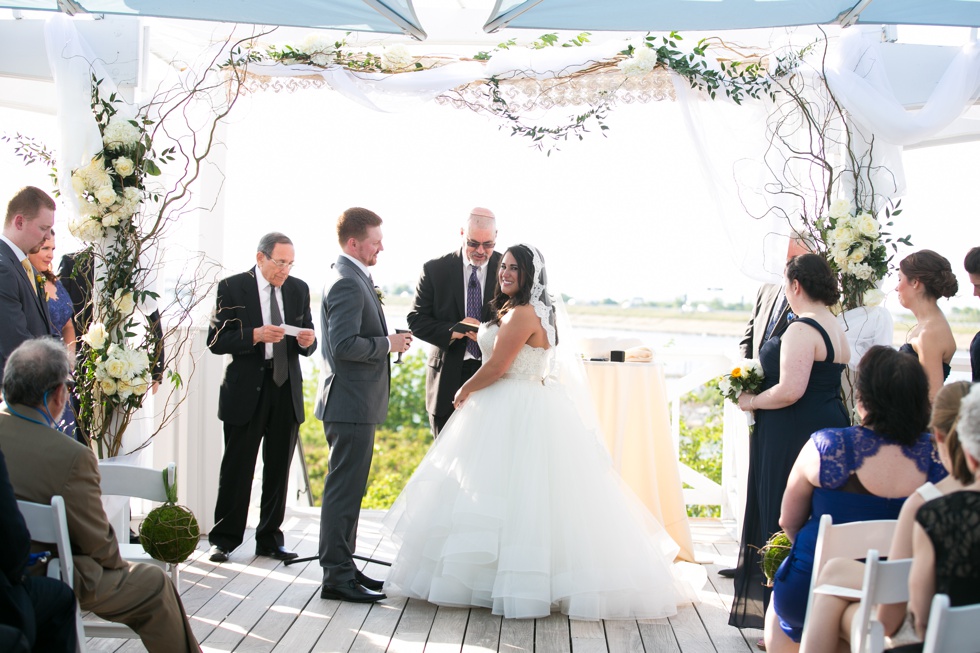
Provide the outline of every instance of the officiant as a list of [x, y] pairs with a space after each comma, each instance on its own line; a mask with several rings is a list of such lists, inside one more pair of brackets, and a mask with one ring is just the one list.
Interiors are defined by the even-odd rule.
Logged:
[[433, 435], [437, 436], [453, 412], [453, 398], [458, 390], [480, 367], [482, 359], [475, 332], [464, 333], [451, 330], [456, 323], [465, 322], [475, 325], [490, 320], [488, 304], [493, 295], [501, 255], [495, 252], [497, 229], [494, 212], [478, 206], [472, 210], [461, 231], [462, 247], [425, 263], [416, 288], [412, 307], [406, 319], [413, 335], [430, 344], [426, 382], [426, 406]]

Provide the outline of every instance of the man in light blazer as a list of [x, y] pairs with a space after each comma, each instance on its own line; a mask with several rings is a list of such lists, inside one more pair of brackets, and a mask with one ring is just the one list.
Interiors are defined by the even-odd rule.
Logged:
[[115, 534], [107, 519], [102, 503], [98, 462], [92, 450], [56, 430], [56, 416], [60, 416], [68, 401], [69, 364], [67, 351], [62, 342], [51, 338], [39, 338], [24, 342], [9, 358], [3, 381], [6, 406], [0, 413], [0, 446], [7, 460], [11, 484], [18, 499], [49, 505], [52, 496], [61, 496], [65, 503], [68, 533], [74, 559], [74, 590], [82, 611], [90, 611], [107, 620], [126, 624], [138, 634], [146, 650], [152, 653], [182, 653], [200, 650], [175, 587], [164, 570], [155, 565], [126, 562], [121, 558]]
[[365, 491], [373, 453], [375, 428], [386, 420], [390, 386], [389, 354], [407, 351], [412, 341], [411, 333], [389, 335], [383, 310], [381, 293], [374, 285], [369, 268], [375, 264], [382, 247], [381, 218], [365, 208], [349, 208], [339, 217], [337, 225], [338, 238], [342, 251], [323, 290], [321, 310], [322, 366], [315, 415], [321, 420], [330, 450], [328, 474], [325, 481], [321, 512], [319, 558], [323, 573], [321, 598], [358, 602], [374, 602], [386, 597], [380, 590], [384, 582], [367, 577], [354, 565], [353, 558], [361, 499]]
[[55, 203], [47, 194], [35, 187], [28, 186], [20, 190], [8, 203], [2, 236], [0, 236], [0, 314], [3, 318], [0, 322], [0, 380], [7, 359], [20, 344], [28, 339], [51, 334], [50, 319], [46, 302], [39, 294], [35, 272], [28, 261], [27, 255], [38, 249], [50, 233], [54, 223]]
[[[225, 449], [220, 469], [218, 495], [215, 508], [215, 525], [209, 533], [211, 562], [226, 562], [231, 551], [243, 542], [256, 457], [261, 443], [264, 462], [259, 522], [255, 534], [255, 554], [286, 561], [298, 556], [285, 548], [281, 526], [285, 512], [289, 469], [301, 424], [305, 418], [299, 355], [310, 356], [316, 349], [308, 284], [288, 275], [296, 260], [292, 241], [282, 233], [274, 232], [262, 236], [257, 247], [255, 268], [222, 280], [218, 285], [216, 313], [208, 334], [208, 346], [212, 353], [231, 356], [219, 393], [218, 417], [223, 421]], [[289, 327], [299, 329], [292, 334], [286, 334]]]
[[[493, 297], [501, 254], [494, 251], [497, 233], [495, 216], [489, 209], [477, 207], [472, 210], [465, 226], [460, 229], [462, 244], [461, 248], [425, 263], [415, 291], [412, 308], [407, 317], [409, 327], [415, 336], [432, 345], [428, 359], [426, 383], [426, 406], [433, 435], [437, 436], [453, 412], [453, 400], [457, 391], [479, 368], [482, 362], [474, 333], [463, 334], [450, 330], [455, 323], [466, 321], [476, 325], [490, 320], [489, 302]], [[474, 300], [471, 307], [470, 284], [474, 289]]]

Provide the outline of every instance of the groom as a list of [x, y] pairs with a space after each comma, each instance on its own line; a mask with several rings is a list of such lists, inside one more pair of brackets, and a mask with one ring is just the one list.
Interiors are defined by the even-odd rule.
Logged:
[[319, 556], [323, 580], [320, 598], [366, 603], [384, 599], [383, 582], [368, 577], [355, 567], [353, 560], [361, 499], [365, 491], [372, 458], [376, 426], [386, 420], [390, 381], [389, 353], [407, 352], [412, 340], [411, 333], [389, 335], [379, 292], [371, 277], [369, 268], [375, 265], [382, 246], [381, 218], [365, 208], [350, 208], [341, 215], [337, 224], [338, 238], [342, 251], [323, 290], [321, 307], [322, 353], [323, 362], [315, 414], [322, 421], [330, 452], [321, 510]]

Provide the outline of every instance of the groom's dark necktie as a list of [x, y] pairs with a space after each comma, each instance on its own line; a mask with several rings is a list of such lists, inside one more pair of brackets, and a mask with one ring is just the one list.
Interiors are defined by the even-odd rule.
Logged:
[[[289, 377], [287, 354], [287, 347], [285, 338], [273, 344], [273, 380], [277, 386], [282, 386]], [[280, 326], [283, 322], [280, 309], [275, 290], [275, 286], [270, 285], [270, 318], [273, 325]]]
[[[474, 265], [470, 265], [471, 269], [467, 290], [467, 301], [466, 316], [482, 321], [482, 291], [477, 274], [478, 267]], [[478, 360], [482, 357], [478, 343], [472, 340], [468, 339], [466, 345], [466, 349], [469, 354]]]

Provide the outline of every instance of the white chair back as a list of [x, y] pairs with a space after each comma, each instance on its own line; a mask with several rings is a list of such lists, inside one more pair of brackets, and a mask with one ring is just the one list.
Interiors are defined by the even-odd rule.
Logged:
[[923, 653], [980, 653], [980, 604], [952, 608], [947, 594], [936, 594], [933, 599], [924, 642]]
[[907, 602], [909, 597], [908, 578], [912, 559], [905, 559], [890, 561], [881, 561], [877, 549], [868, 550], [859, 606], [852, 623], [851, 636], [851, 653], [883, 653], [885, 645], [883, 625], [876, 618], [876, 606], [881, 604], [902, 603]]
[[[30, 533], [32, 541], [42, 544], [54, 544], [58, 551], [52, 551], [52, 557], [48, 560], [47, 576], [61, 580], [73, 589], [73, 559], [68, 535], [67, 522], [64, 502], [62, 496], [53, 496], [49, 505], [35, 503], [21, 500], [16, 501]], [[81, 653], [85, 651], [85, 633], [80, 611], [76, 603], [77, 650]]]
[[[100, 463], [99, 467], [101, 478], [100, 485], [103, 496], [115, 495], [143, 499], [162, 503], [167, 501], [166, 489], [163, 479], [163, 470], [124, 464], [108, 463]], [[118, 545], [122, 558], [130, 562], [153, 564], [169, 572], [174, 586], [179, 588], [179, 571], [177, 565], [172, 565], [153, 559], [140, 544], [128, 542], [128, 534], [120, 533], [122, 538]], [[175, 463], [171, 462], [166, 467], [169, 485], [173, 486], [175, 482]]]
[[819, 575], [827, 561], [833, 558], [861, 559], [867, 557], [869, 549], [888, 550], [898, 520], [876, 520], [852, 522], [834, 525], [831, 514], [821, 516], [815, 549], [808, 604], [804, 624], [804, 632], [809, 621], [814, 595], [818, 593], [842, 596], [857, 600], [861, 598], [861, 590], [824, 584], [818, 585]]
[[[110, 463], [101, 463], [99, 467], [101, 478], [100, 488], [104, 496], [112, 495], [134, 497], [162, 503], [166, 502], [167, 498], [162, 476], [162, 470], [131, 465]], [[167, 465], [168, 483], [172, 486], [175, 481], [175, 463], [171, 462]]]

